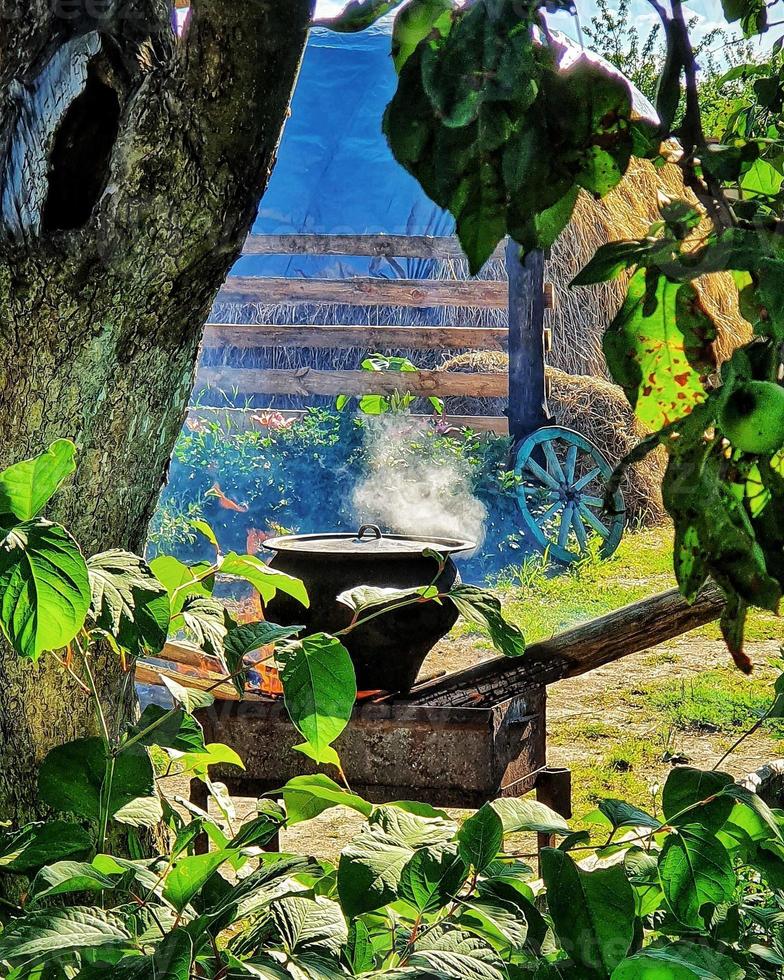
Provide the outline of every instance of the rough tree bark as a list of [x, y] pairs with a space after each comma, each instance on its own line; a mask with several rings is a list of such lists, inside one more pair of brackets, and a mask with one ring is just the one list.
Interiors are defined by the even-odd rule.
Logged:
[[[38, 453], [57, 437], [72, 437], [79, 447], [78, 470], [52, 516], [66, 523], [88, 553], [112, 547], [140, 550], [187, 405], [201, 332], [215, 294], [238, 255], [268, 179], [306, 37], [313, 0], [194, 0], [187, 37], [178, 41], [171, 29], [172, 0], [0, 0], [0, 464]], [[35, 810], [34, 768], [49, 748], [85, 733], [92, 723], [84, 697], [53, 666], [20, 664], [8, 649], [0, 651], [0, 818], [23, 819]], [[108, 658], [101, 666], [101, 689], [116, 696], [121, 680], [118, 664]]]

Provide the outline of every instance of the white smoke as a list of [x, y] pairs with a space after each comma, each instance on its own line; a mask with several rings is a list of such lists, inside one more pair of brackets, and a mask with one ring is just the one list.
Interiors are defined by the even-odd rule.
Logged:
[[360, 523], [374, 523], [391, 532], [424, 536], [450, 537], [472, 541], [481, 546], [485, 537], [486, 507], [473, 495], [469, 465], [456, 458], [428, 458], [433, 436], [428, 435], [429, 423], [406, 416], [366, 417], [365, 443], [369, 459], [369, 470], [352, 491], [354, 509]]

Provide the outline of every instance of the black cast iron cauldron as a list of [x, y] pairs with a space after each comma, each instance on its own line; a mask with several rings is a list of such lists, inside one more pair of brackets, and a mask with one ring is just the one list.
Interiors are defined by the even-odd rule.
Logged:
[[[285, 536], [264, 541], [264, 547], [275, 552], [269, 566], [304, 580], [310, 599], [310, 609], [305, 609], [297, 602], [280, 591], [266, 607], [267, 619], [282, 625], [305, 624], [308, 633], [320, 631], [334, 633], [349, 626], [353, 615], [351, 609], [336, 600], [339, 594], [361, 585], [406, 589], [431, 584], [438, 570], [436, 558], [422, 554], [429, 548], [448, 558], [435, 584], [444, 592], [460, 579], [451, 555], [474, 549], [474, 542], [438, 537], [428, 538], [383, 533], [374, 525], [363, 525], [356, 535], [335, 533]], [[428, 652], [453, 627], [458, 615], [452, 602], [429, 602], [384, 614], [357, 628], [342, 639], [354, 663], [359, 690], [407, 691], [413, 684]]]

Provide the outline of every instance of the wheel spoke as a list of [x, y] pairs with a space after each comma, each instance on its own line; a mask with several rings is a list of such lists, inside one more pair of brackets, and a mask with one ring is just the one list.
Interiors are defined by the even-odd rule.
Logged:
[[539, 485], [535, 486], [528, 485], [524, 485], [518, 489], [527, 497], [536, 496], [541, 496], [546, 498], [550, 498], [556, 495], [556, 491]]
[[554, 450], [552, 442], [548, 441], [542, 444], [543, 449], [548, 462], [548, 471], [551, 472], [561, 486], [567, 481], [563, 470]]
[[525, 464], [525, 468], [544, 484], [554, 490], [560, 490], [558, 482], [545, 470], [537, 463], [533, 459], [529, 458]]
[[571, 445], [568, 450], [566, 461], [566, 479], [567, 485], [571, 485], [574, 481], [576, 461], [578, 452], [578, 447], [575, 445]]
[[574, 504], [568, 503], [564, 510], [558, 534], [558, 546], [563, 549], [566, 549], [568, 542], [568, 537], [574, 510]]
[[587, 549], [587, 537], [583, 523], [581, 519], [579, 511], [575, 510], [572, 517], [572, 524], [578, 543], [579, 548], [581, 552], [585, 552]]
[[572, 491], [578, 491], [589, 484], [593, 480], [600, 475], [601, 471], [600, 467], [597, 466], [591, 470], [577, 481], [572, 487]]
[[579, 502], [589, 507], [604, 508], [604, 502], [603, 498], [589, 495], [582, 495]]
[[550, 507], [544, 513], [537, 521], [541, 527], [548, 522], [564, 505], [564, 501], [560, 499]]
[[583, 504], [578, 504], [578, 510], [586, 522], [599, 534], [605, 539], [609, 537], [610, 533], [609, 529]]

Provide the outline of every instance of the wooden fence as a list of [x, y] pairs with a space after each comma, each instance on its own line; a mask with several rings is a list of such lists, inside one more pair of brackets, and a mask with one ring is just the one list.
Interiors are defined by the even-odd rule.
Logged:
[[[481, 430], [526, 432], [545, 422], [543, 362], [544, 352], [543, 313], [549, 293], [543, 287], [541, 253], [531, 253], [540, 260], [521, 265], [514, 254], [514, 271], [509, 282], [473, 279], [453, 280], [417, 280], [356, 277], [341, 280], [230, 276], [218, 297], [218, 303], [275, 305], [344, 304], [348, 306], [459, 307], [482, 309], [510, 309], [509, 328], [462, 326], [370, 326], [366, 325], [206, 324], [203, 349], [292, 347], [331, 349], [418, 350], [447, 349], [509, 351], [511, 376], [481, 372], [421, 370], [413, 372], [369, 372], [362, 370], [270, 369], [201, 366], [196, 386], [235, 390], [243, 396], [392, 394], [396, 390], [420, 396], [506, 398], [511, 390], [522, 394], [507, 417], [464, 417], [449, 419], [454, 424], [470, 425]], [[452, 260], [462, 254], [457, 239], [416, 236], [250, 235], [242, 255], [329, 255]], [[212, 414], [211, 410], [198, 409], [198, 415]]]

